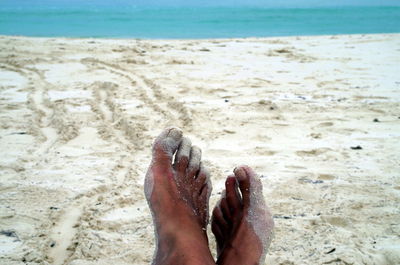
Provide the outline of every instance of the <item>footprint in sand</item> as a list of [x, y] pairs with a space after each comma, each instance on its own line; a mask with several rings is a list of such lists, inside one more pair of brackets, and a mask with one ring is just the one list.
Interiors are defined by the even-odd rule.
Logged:
[[317, 156], [325, 153], [329, 151], [332, 151], [332, 149], [328, 148], [317, 148], [319, 149], [306, 150], [296, 151], [296, 154], [300, 156]]

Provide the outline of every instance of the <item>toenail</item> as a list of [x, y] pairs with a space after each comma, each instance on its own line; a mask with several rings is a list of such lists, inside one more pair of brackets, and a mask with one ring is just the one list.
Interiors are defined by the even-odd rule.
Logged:
[[234, 171], [235, 175], [244, 175], [245, 172], [243, 168], [241, 167], [236, 167]]
[[167, 134], [167, 137], [170, 137], [175, 139], [180, 137], [182, 135], [182, 131], [179, 128], [173, 127], [171, 128], [170, 128]]

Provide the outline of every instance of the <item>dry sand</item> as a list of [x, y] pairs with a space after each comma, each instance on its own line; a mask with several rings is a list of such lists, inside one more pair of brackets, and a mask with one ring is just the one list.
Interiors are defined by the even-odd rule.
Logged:
[[[0, 264], [150, 264], [153, 252], [153, 228], [143, 192], [144, 173], [149, 162], [152, 139], [167, 125], [178, 125], [203, 151], [203, 156], [212, 173], [213, 189], [210, 205], [214, 205], [218, 199], [226, 177], [237, 164], [249, 164], [261, 175], [266, 199], [274, 214], [276, 231], [267, 259], [267, 264], [400, 264], [400, 34], [365, 35], [216, 40], [127, 40], [0, 37], [0, 182]], [[215, 252], [214, 239], [211, 235], [211, 249]]]

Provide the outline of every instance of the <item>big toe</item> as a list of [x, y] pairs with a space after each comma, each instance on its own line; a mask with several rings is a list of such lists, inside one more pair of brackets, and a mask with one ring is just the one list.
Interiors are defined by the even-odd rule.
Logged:
[[153, 144], [153, 158], [152, 156], [153, 163], [157, 163], [159, 165], [163, 165], [167, 167], [171, 167], [172, 161], [173, 156], [180, 144], [182, 140], [182, 132], [179, 128], [171, 127], [164, 130], [156, 139]]
[[243, 200], [243, 204], [244, 208], [251, 209], [252, 215], [249, 217], [253, 225], [255, 231], [260, 240], [262, 241], [264, 249], [267, 249], [271, 241], [273, 234], [274, 223], [271, 212], [265, 203], [262, 189], [262, 185], [261, 181], [254, 171], [250, 167], [246, 166], [239, 166], [234, 171], [235, 175], [238, 180], [240, 190], [242, 194]]
[[251, 200], [250, 196], [251, 194], [256, 195], [256, 197], [262, 196], [262, 184], [260, 180], [257, 176], [256, 174], [250, 167], [246, 166], [240, 166], [236, 168], [235, 167], [234, 173], [238, 181], [240, 190], [241, 191], [243, 203], [244, 207], [248, 207], [250, 204], [250, 200]]

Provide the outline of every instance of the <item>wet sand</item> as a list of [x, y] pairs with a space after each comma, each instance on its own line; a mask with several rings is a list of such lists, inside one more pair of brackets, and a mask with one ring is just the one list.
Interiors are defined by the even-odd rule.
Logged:
[[[203, 151], [203, 157], [211, 172], [214, 189], [211, 198], [211, 208], [217, 201], [226, 176], [239, 164], [248, 164], [261, 175], [266, 199], [273, 213], [276, 226], [275, 236], [267, 256], [267, 264], [400, 264], [400, 79], [399, 74], [400, 52], [400, 34], [379, 34], [253, 39], [205, 40], [136, 40], [0, 37], [0, 264], [150, 264], [153, 252], [153, 231], [150, 214], [143, 193], [144, 175], [150, 159], [150, 148], [153, 138], [168, 125], [179, 126]], [[214, 238], [210, 235], [211, 247], [215, 253]]]

